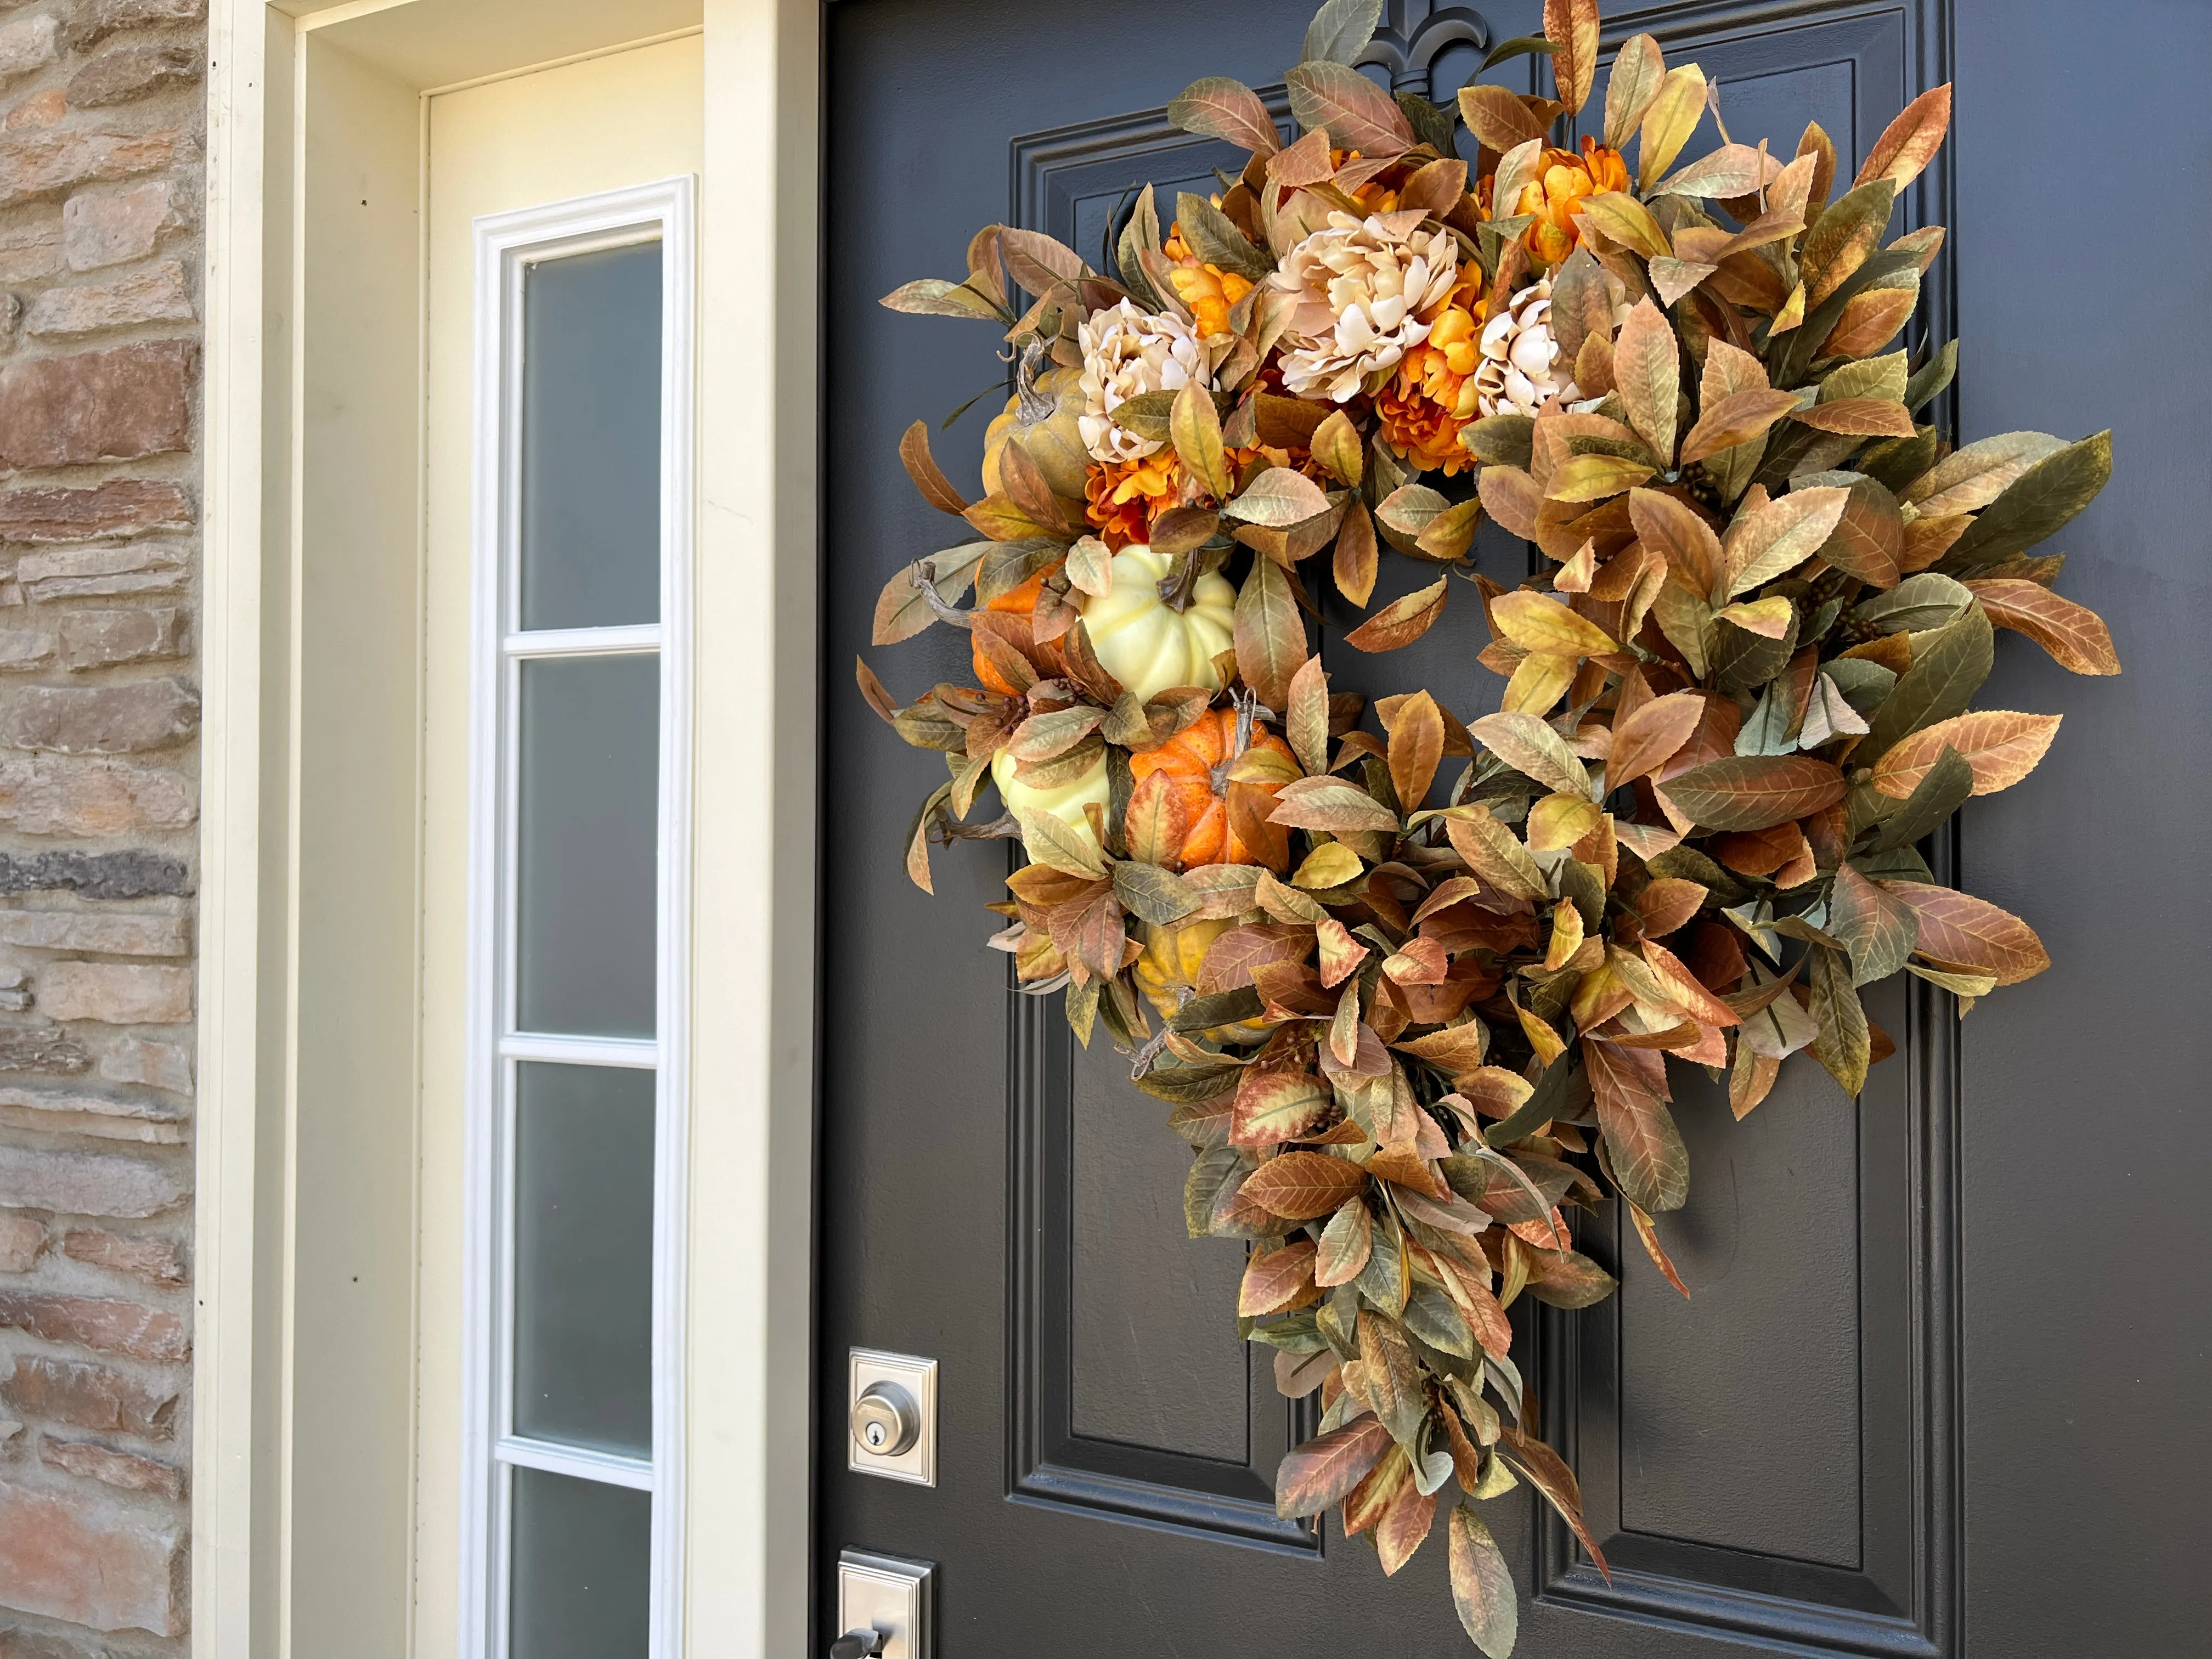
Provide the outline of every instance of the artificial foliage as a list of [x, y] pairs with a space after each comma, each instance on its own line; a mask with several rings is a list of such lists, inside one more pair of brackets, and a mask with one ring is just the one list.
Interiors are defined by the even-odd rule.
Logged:
[[[2053, 591], [2064, 556], [2032, 551], [2082, 509], [2109, 476], [2109, 441], [2013, 432], [1953, 448], [1927, 416], [1957, 363], [1956, 344], [1903, 346], [1943, 230], [1889, 234], [1899, 195], [1935, 157], [1949, 123], [1948, 86], [1907, 106], [1847, 182], [1817, 124], [1787, 158], [1729, 140], [1717, 88], [1640, 35], [1620, 48], [1597, 109], [1595, 0], [1549, 0], [1544, 33], [1491, 53], [1548, 55], [1553, 98], [1475, 83], [1448, 110], [1360, 74], [1380, 0], [1328, 0], [1286, 77], [1295, 143], [1241, 83], [1200, 79], [1170, 108], [1176, 123], [1251, 152], [1216, 194], [1133, 195], [1097, 263], [1036, 231], [993, 225], [974, 237], [965, 278], [910, 283], [887, 306], [990, 324], [1016, 372], [972, 501], [937, 467], [918, 422], [900, 452], [921, 492], [969, 532], [893, 578], [874, 617], [878, 645], [943, 623], [971, 633], [974, 678], [898, 702], [864, 664], [861, 690], [910, 744], [942, 752], [949, 773], [913, 823], [907, 867], [926, 889], [932, 845], [1005, 836], [1024, 847], [994, 938], [1028, 994], [1060, 993], [1079, 1036], [1114, 1042], [1194, 1153], [1184, 1200], [1192, 1237], [1246, 1241], [1239, 1327], [1272, 1348], [1283, 1394], [1321, 1396], [1320, 1429], [1278, 1472], [1282, 1514], [1340, 1513], [1395, 1573], [1443, 1521], [1458, 1615], [1492, 1659], [1515, 1641], [1512, 1579], [1476, 1506], [1527, 1483], [1557, 1508], [1602, 1571], [1570, 1468], [1538, 1436], [1506, 1311], [1523, 1295], [1571, 1310], [1602, 1300], [1616, 1281], [1575, 1245], [1579, 1215], [1617, 1199], [1657, 1267], [1680, 1288], [1653, 1218], [1690, 1200], [1690, 1169], [1669, 1109], [1669, 1066], [1706, 1067], [1741, 1118], [1801, 1050], [1853, 1097], [1892, 1045], [1863, 1011], [1862, 988], [1902, 971], [1972, 1003], [2048, 965], [2027, 922], [1936, 880], [1917, 848], [1967, 800], [2018, 783], [2055, 738], [2059, 716], [1970, 708], [2007, 629], [2083, 675], [2119, 672], [2106, 625]], [[1333, 690], [1315, 647], [1318, 586], [1364, 610], [1390, 553], [1430, 563], [1435, 580], [1365, 617], [1342, 644], [1384, 653], [1443, 627], [1504, 680], [1499, 710], [1465, 722], [1424, 689], [1366, 700]], [[1540, 550], [1541, 574], [1507, 592], [1474, 570], [1469, 549], [1484, 515]], [[1682, 158], [1709, 109], [1723, 143]], [[1601, 132], [1554, 148], [1565, 117]]]

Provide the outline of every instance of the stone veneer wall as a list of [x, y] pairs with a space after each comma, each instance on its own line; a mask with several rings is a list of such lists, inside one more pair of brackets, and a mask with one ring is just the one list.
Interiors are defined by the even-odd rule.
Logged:
[[0, 1659], [180, 1655], [185, 1650], [193, 1067], [193, 902], [198, 757], [194, 635], [204, 0], [0, 0]]

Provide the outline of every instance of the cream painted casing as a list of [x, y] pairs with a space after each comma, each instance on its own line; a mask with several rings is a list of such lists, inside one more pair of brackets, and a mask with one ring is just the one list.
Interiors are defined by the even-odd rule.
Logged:
[[[432, 539], [441, 513], [430, 431], [429, 244], [453, 181], [430, 178], [434, 115], [550, 115], [523, 154], [489, 134], [485, 160], [538, 203], [690, 172], [699, 175], [697, 652], [693, 694], [694, 866], [690, 1034], [690, 1257], [718, 1265], [685, 1291], [680, 1622], [670, 1649], [691, 1659], [763, 1659], [802, 1650], [809, 1624], [810, 1376], [818, 465], [815, 429], [780, 413], [818, 399], [821, 10], [816, 0], [208, 0], [199, 1107], [196, 1145], [191, 1594], [193, 1659], [381, 1659], [455, 1653], [454, 1319], [455, 1126], [435, 1018], [453, 1006], [455, 955], [434, 926], [451, 891], [455, 728], [434, 729], [462, 617]], [[629, 109], [609, 104], [593, 79], [688, 58]], [[647, 152], [672, 133], [688, 134], [689, 159]]]
[[1172, 687], [1188, 685], [1217, 691], [1221, 684], [1212, 659], [1231, 646], [1236, 588], [1217, 573], [1204, 574], [1194, 585], [1191, 604], [1180, 614], [1161, 601], [1158, 584], [1168, 574], [1170, 560], [1145, 546], [1132, 544], [1111, 559], [1109, 592], [1085, 599], [1081, 609], [1097, 660], [1128, 690], [1145, 701]]

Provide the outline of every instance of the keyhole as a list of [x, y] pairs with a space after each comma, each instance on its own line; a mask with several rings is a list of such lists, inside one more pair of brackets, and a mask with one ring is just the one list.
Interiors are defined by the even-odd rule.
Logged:
[[871, 1449], [880, 1449], [887, 1437], [887, 1432], [881, 1424], [871, 1423], [865, 1432]]

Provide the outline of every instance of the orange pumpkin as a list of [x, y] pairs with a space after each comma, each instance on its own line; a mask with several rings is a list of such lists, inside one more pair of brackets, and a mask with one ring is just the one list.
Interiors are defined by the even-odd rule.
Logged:
[[[1020, 617], [1024, 624], [1021, 638], [1015, 642], [1034, 662], [1042, 657], [1046, 672], [1056, 675], [1062, 668], [1058, 641], [1051, 641], [1041, 649], [1035, 647], [1027, 628], [1039, 601], [1047, 579], [1061, 567], [1057, 562], [1037, 573], [1020, 586], [986, 603], [985, 611]], [[980, 686], [1004, 696], [1017, 696], [1020, 689], [1010, 684], [990, 662], [978, 644], [971, 646], [972, 664]]]
[[[1261, 864], [1280, 874], [1288, 865], [1288, 836], [1278, 832], [1271, 847], [1248, 848], [1233, 829], [1224, 798], [1215, 792], [1212, 769], [1227, 757], [1233, 744], [1237, 717], [1233, 708], [1211, 709], [1196, 723], [1156, 749], [1130, 756], [1131, 771], [1138, 785], [1155, 773], [1164, 773], [1182, 802], [1189, 824], [1178, 862], [1184, 870], [1212, 864]], [[1255, 725], [1250, 748], [1279, 754], [1296, 769], [1291, 751], [1283, 740]], [[1237, 787], [1256, 790], [1271, 800], [1282, 787], [1282, 781], [1257, 781]]]

